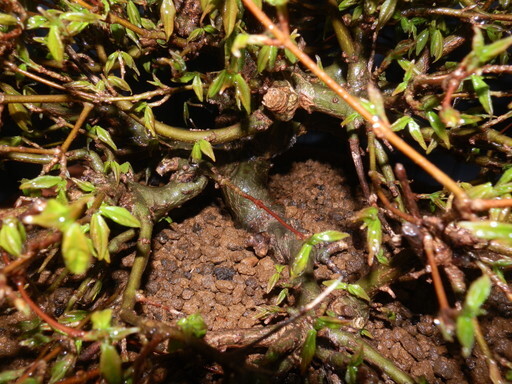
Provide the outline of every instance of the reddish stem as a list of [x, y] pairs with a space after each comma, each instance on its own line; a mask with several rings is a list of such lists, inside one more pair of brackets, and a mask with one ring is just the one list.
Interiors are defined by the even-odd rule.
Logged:
[[16, 277], [15, 280], [15, 284], [23, 299], [28, 305], [34, 313], [47, 323], [53, 328], [71, 337], [79, 338], [83, 337], [87, 333], [84, 331], [75, 329], [61, 324], [53, 318], [47, 314], [35, 303], [32, 300], [29, 296], [24, 287], [25, 282], [22, 277]]

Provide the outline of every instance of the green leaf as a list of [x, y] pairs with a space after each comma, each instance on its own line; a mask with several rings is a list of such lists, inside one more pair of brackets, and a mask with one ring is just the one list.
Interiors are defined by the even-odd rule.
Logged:
[[156, 137], [155, 124], [155, 119], [152, 108], [150, 106], [146, 106], [144, 110], [144, 124], [145, 126], [149, 131], [153, 137]]
[[86, 235], [81, 230], [80, 226], [77, 222], [73, 222], [63, 231], [62, 252], [65, 264], [69, 271], [76, 274], [81, 274], [87, 271], [90, 264], [91, 255]]
[[112, 309], [104, 309], [106, 310], [96, 311], [91, 315], [91, 321], [92, 323], [93, 329], [98, 330], [107, 330], [111, 327], [112, 313]]
[[510, 183], [508, 182], [512, 181], [512, 167], [510, 167], [503, 173], [498, 181], [495, 186], [497, 187], [503, 184]]
[[51, 54], [56, 61], [61, 64], [64, 59], [64, 45], [60, 33], [59, 27], [56, 25], [52, 25], [49, 30], [47, 41], [47, 46]]
[[468, 311], [468, 315], [472, 316], [476, 316], [480, 313], [480, 308], [484, 303], [487, 299], [490, 294], [492, 286], [490, 278], [484, 274], [479, 278], [474, 281], [471, 285], [467, 293], [465, 300], [464, 309]]
[[271, 277], [267, 285], [266, 291], [267, 295], [275, 286], [279, 279], [280, 279], [282, 271], [285, 269], [285, 265], [275, 264], [274, 267], [276, 271]]
[[[27, 108], [23, 104], [19, 103], [8, 103], [8, 110], [11, 117], [15, 122], [22, 130], [26, 132], [31, 132], [30, 127], [32, 124], [30, 114]], [[0, 87], [6, 94], [11, 95], [19, 95], [21, 94], [11, 86], [5, 83], [0, 83]]]
[[361, 1], [359, 0], [344, 0], [340, 2], [338, 6], [339, 11], [342, 11], [350, 7], [359, 3]]
[[349, 234], [342, 232], [331, 230], [327, 231], [326, 231], [312, 235], [307, 241], [308, 244], [315, 245], [324, 242], [333, 242], [341, 240], [345, 238], [349, 237]]
[[104, 170], [106, 174], [110, 169], [114, 175], [114, 178], [117, 184], [120, 180], [120, 176], [121, 172], [119, 163], [118, 163], [115, 161], [105, 161], [104, 166]]
[[266, 292], [267, 294], [271, 292], [279, 280], [281, 276], [281, 274], [277, 272], [273, 274], [269, 280], [267, 285]]
[[99, 213], [92, 214], [90, 225], [90, 235], [94, 248], [96, 251], [98, 260], [104, 260], [108, 263], [110, 263], [110, 255], [108, 249], [108, 242], [110, 230], [107, 224], [103, 218]]
[[197, 143], [194, 143], [191, 153], [192, 160], [197, 163], [198, 162], [202, 160], [202, 152], [200, 147], [199, 142], [195, 142]]
[[447, 148], [450, 149], [450, 143], [448, 134], [446, 130], [446, 127], [437, 114], [433, 111], [430, 111], [426, 112], [427, 119], [428, 119], [437, 136], [441, 139]]
[[47, 201], [46, 205], [42, 212], [38, 215], [32, 215], [26, 216], [23, 220], [25, 224], [34, 225], [38, 225], [47, 228], [55, 228], [61, 230], [61, 231], [65, 229], [82, 214], [85, 203], [85, 200], [79, 200], [70, 205], [65, 205], [54, 199]]
[[367, 241], [369, 254], [368, 258], [370, 260], [381, 251], [382, 237], [382, 230], [381, 223], [379, 219], [374, 219], [376, 220], [371, 220], [367, 221]]
[[177, 324], [186, 335], [190, 337], [192, 336], [196, 338], [201, 338], [205, 336], [207, 332], [207, 327], [204, 320], [200, 314], [192, 314], [185, 318], [180, 319]]
[[458, 223], [458, 226], [467, 229], [472, 232], [475, 236], [487, 240], [503, 240], [512, 245], [512, 224], [494, 221], [487, 221], [481, 220], [479, 221], [462, 221]]
[[430, 48], [431, 54], [434, 58], [434, 62], [438, 61], [443, 55], [443, 46], [444, 42], [442, 33], [439, 29], [435, 29], [431, 35], [430, 44]]
[[277, 306], [279, 306], [284, 300], [288, 295], [289, 291], [287, 288], [285, 288], [281, 290], [276, 299], [275, 304]]
[[486, 63], [494, 58], [503, 52], [505, 52], [512, 44], [512, 36], [496, 41], [488, 45], [483, 46], [478, 54], [478, 58], [481, 64]]
[[110, 219], [119, 224], [123, 226], [136, 228], [140, 228], [141, 224], [139, 220], [132, 215], [126, 208], [114, 206], [102, 205], [99, 210], [99, 213], [103, 216]]
[[250, 114], [251, 110], [251, 94], [250, 89], [245, 80], [241, 74], [236, 74], [233, 79], [235, 84], [236, 92], [236, 97], [237, 101], [239, 100], [242, 104], [247, 113]]
[[122, 371], [121, 367], [122, 363], [121, 359], [115, 347], [105, 342], [104, 341], [101, 345], [100, 368], [100, 372], [109, 384], [120, 384], [122, 381]]
[[32, 29], [43, 28], [48, 27], [48, 19], [45, 17], [41, 15], [34, 15], [29, 18], [27, 22], [27, 29]]
[[399, 83], [397, 87], [393, 90], [392, 95], [393, 96], [394, 96], [403, 92], [407, 89], [408, 83], [409, 82], [404, 81], [400, 83]]
[[476, 26], [473, 29], [474, 32], [474, 36], [472, 40], [472, 51], [478, 56], [484, 46], [484, 38], [481, 29]]
[[490, 93], [490, 89], [488, 85], [484, 81], [482, 76], [478, 76], [474, 74], [471, 77], [471, 81], [474, 89], [478, 97], [478, 98], [484, 109], [489, 115], [493, 115], [493, 107]]
[[200, 76], [199, 75], [195, 75], [192, 82], [192, 87], [198, 99], [202, 102], [203, 100], [203, 87]]
[[63, 183], [67, 183], [59, 176], [43, 175], [44, 176], [39, 176], [34, 179], [26, 181], [20, 185], [20, 189], [24, 190], [25, 189], [44, 189], [51, 188]]
[[78, 34], [86, 28], [89, 24], [90, 23], [82, 22], [77, 22], [73, 21], [75, 22], [70, 22], [66, 27], [66, 31], [69, 36], [74, 36]]
[[235, 39], [231, 47], [231, 52], [235, 57], [240, 58], [242, 55], [241, 50], [247, 47], [250, 38], [250, 34], [241, 33], [237, 35], [236, 35]]
[[18, 22], [18, 20], [13, 16], [9, 14], [4, 13], [0, 13], [0, 25], [5, 26], [9, 26], [16, 25]]
[[284, 52], [285, 56], [287, 59], [291, 64], [295, 64], [298, 60], [298, 59], [289, 49], [285, 49]]
[[271, 69], [274, 67], [277, 56], [278, 50], [276, 46], [265, 45], [261, 47], [258, 53], [257, 64], [257, 69], [260, 74], [266, 69]]
[[71, 369], [75, 366], [76, 360], [76, 355], [70, 353], [67, 354], [61, 355], [59, 357], [53, 365], [51, 369], [51, 375], [50, 379], [48, 383], [52, 384], [56, 383], [65, 377], [67, 373], [71, 371]]
[[315, 318], [314, 327], [316, 330], [320, 330], [324, 328], [334, 329], [338, 329], [342, 326], [347, 324], [347, 320], [339, 319], [335, 317], [325, 316], [319, 316]]
[[110, 75], [109, 77], [108, 75], [108, 80], [111, 84], [112, 86], [127, 92], [132, 93], [132, 91], [128, 83], [123, 79], [116, 76]]
[[202, 139], [198, 141], [199, 147], [202, 153], [209, 157], [211, 160], [215, 162], [215, 154], [214, 154], [212, 146], [210, 142], [206, 140]]
[[428, 41], [429, 37], [429, 30], [425, 29], [417, 36], [416, 41], [416, 46], [415, 51], [417, 56], [419, 55], [426, 45]]
[[300, 367], [301, 374], [304, 375], [312, 360], [315, 354], [316, 348], [316, 343], [317, 331], [314, 329], [310, 329], [307, 333], [300, 355], [301, 358]]
[[351, 123], [355, 120], [361, 116], [357, 113], [352, 113], [346, 117], [341, 123], [341, 127], [342, 125], [343, 127]]
[[458, 128], [462, 123], [461, 117], [460, 116], [460, 112], [453, 108], [449, 106], [445, 108], [442, 108], [439, 114], [439, 116], [446, 127], [453, 128]]
[[482, 199], [486, 199], [496, 197], [496, 194], [494, 189], [491, 183], [489, 181], [488, 183], [480, 184], [481, 185], [472, 186], [466, 190], [468, 196], [472, 199], [478, 198]]
[[227, 71], [223, 70], [218, 75], [211, 83], [207, 94], [208, 98], [212, 98], [219, 93], [220, 90], [226, 86], [225, 84], [228, 79]]
[[356, 284], [348, 284], [347, 289], [348, 292], [353, 295], [357, 297], [366, 301], [370, 302], [371, 300], [367, 293], [360, 285]]
[[127, 4], [127, 12], [130, 22], [138, 27], [141, 27], [141, 19], [139, 11], [137, 7], [132, 0], [129, 0]]
[[132, 56], [126, 52], [122, 51], [120, 52], [120, 56], [124, 62], [126, 66], [130, 68], [138, 75], [140, 75], [140, 73]]
[[102, 18], [102, 16], [88, 11], [84, 9], [83, 11], [79, 12], [68, 12], [63, 14], [59, 17], [61, 20], [65, 20], [73, 22], [77, 22], [89, 24], [90, 23], [94, 23]]
[[379, 14], [378, 21], [376, 29], [377, 31], [379, 30], [390, 20], [394, 13], [396, 7], [397, 1], [398, 0], [385, 0], [381, 7]]
[[456, 331], [457, 337], [462, 347], [462, 353], [464, 357], [469, 357], [473, 348], [475, 339], [473, 321], [472, 317], [461, 314], [457, 317], [456, 326]]
[[224, 30], [227, 37], [233, 32], [237, 19], [239, 9], [238, 8], [238, 0], [224, 0], [223, 10], [222, 14]]
[[409, 116], [403, 116], [397, 120], [391, 125], [391, 129], [395, 132], [401, 131], [402, 130], [412, 121], [413, 121], [411, 117]]
[[313, 248], [312, 245], [305, 243], [301, 248], [297, 255], [295, 257], [292, 264], [291, 269], [290, 275], [291, 279], [295, 279], [297, 277], [301, 276], [305, 271], [309, 262], [310, 254]]
[[113, 149], [117, 151], [117, 147], [115, 143], [113, 141], [111, 137], [109, 132], [103, 128], [99, 126], [95, 126], [91, 128], [97, 136], [99, 140], [107, 145]]
[[21, 376], [25, 371], [24, 367], [23, 369], [13, 370], [6, 370], [0, 373], [0, 384], [6, 384], [14, 382], [14, 380]]
[[162, 0], [160, 8], [160, 18], [164, 26], [164, 31], [166, 36], [167, 42], [172, 35], [174, 29], [174, 25], [176, 10], [173, 0]]
[[13, 256], [19, 257], [21, 255], [23, 248], [23, 243], [25, 242], [26, 236], [25, 230], [23, 226], [17, 219], [13, 218], [8, 218], [3, 220], [2, 226], [0, 230], [0, 247], [4, 249], [8, 253]]
[[285, 6], [287, 4], [288, 0], [265, 0], [267, 3], [273, 6]]

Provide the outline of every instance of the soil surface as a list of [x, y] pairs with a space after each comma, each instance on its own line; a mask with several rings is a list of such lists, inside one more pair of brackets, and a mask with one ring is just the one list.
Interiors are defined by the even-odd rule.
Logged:
[[[201, 313], [208, 327], [209, 335], [220, 335], [228, 330], [257, 328], [285, 317], [264, 319], [261, 315], [265, 307], [275, 303], [287, 273], [270, 293], [266, 293], [268, 282], [275, 270], [271, 249], [266, 255], [258, 256], [249, 244], [252, 234], [238, 227], [223, 204], [220, 193], [212, 187], [206, 195], [171, 213], [174, 223], [162, 225], [153, 240], [154, 253], [149, 266], [137, 311], [148, 318], [171, 323], [187, 315]], [[368, 331], [366, 341], [406, 372], [416, 378], [423, 377], [427, 383], [490, 383], [486, 361], [477, 347], [470, 358], [462, 359], [459, 344], [446, 342], [434, 324], [437, 308], [436, 299], [427, 273], [417, 278], [407, 279], [378, 294], [372, 305], [370, 317], [363, 327]], [[352, 282], [368, 271], [364, 233], [352, 219], [355, 212], [362, 207], [359, 189], [348, 183], [341, 165], [320, 156], [311, 159], [306, 156], [289, 156], [278, 159], [269, 181], [269, 188], [276, 201], [284, 206], [287, 218], [299, 222], [304, 232], [315, 233], [327, 230], [337, 230], [352, 234], [348, 240], [349, 248], [333, 256], [332, 261], [345, 275], [346, 281]], [[512, 360], [512, 324], [509, 311], [505, 311], [501, 305], [491, 305], [493, 301], [499, 301], [499, 294], [493, 291], [487, 315], [481, 317], [482, 331], [497, 359]], [[25, 356], [16, 341], [17, 333], [13, 325], [21, 319], [20, 315], [9, 314], [0, 318], [0, 357], [6, 357], [0, 370], [26, 366], [35, 356]], [[174, 371], [160, 372], [160, 378], [154, 377], [154, 382], [221, 382], [223, 377], [214, 370], [201, 372], [189, 371], [176, 360]], [[376, 367], [361, 370], [358, 383], [393, 382], [380, 373]], [[49, 312], [56, 312], [60, 301], [66, 303], [73, 290], [64, 288], [54, 295], [52, 305], [45, 300], [41, 305]], [[314, 363], [309, 369], [310, 373], [320, 369], [325, 371], [329, 383], [343, 383], [345, 373]], [[350, 309], [336, 307], [336, 299], [346, 293], [336, 290], [329, 298], [329, 309], [343, 319], [351, 318]], [[315, 268], [315, 277], [320, 280], [334, 279], [338, 276], [324, 265]], [[133, 258], [131, 253], [123, 258], [118, 276], [121, 281], [125, 279]], [[286, 382], [301, 382], [301, 377], [296, 372], [289, 375]], [[293, 304], [294, 297], [289, 297], [281, 305]]]
[[[275, 270], [271, 252], [263, 257], [258, 257], [248, 244], [252, 234], [236, 226], [219, 197], [201, 207], [196, 215], [170, 225], [156, 236], [154, 247], [155, 251], [144, 292], [149, 302], [158, 303], [164, 307], [144, 304], [141, 308], [146, 317], [172, 322], [189, 314], [202, 313], [210, 332], [230, 329], [260, 327], [264, 321], [258, 317], [264, 306], [274, 304], [280, 289], [275, 288], [270, 294], [266, 294], [267, 283]], [[419, 279], [391, 287], [396, 299], [384, 292], [378, 296], [369, 320], [365, 326], [373, 338], [366, 340], [385, 356], [414, 377], [422, 377], [429, 383], [490, 383], [486, 361], [477, 348], [473, 356], [468, 359], [461, 358], [459, 344], [446, 342], [434, 324], [437, 307], [435, 296], [427, 274]], [[311, 160], [303, 157], [299, 160], [280, 159], [269, 181], [269, 188], [277, 202], [285, 206], [286, 218], [297, 220], [306, 232], [315, 233], [327, 230], [338, 230], [350, 233], [349, 249], [334, 256], [332, 260], [346, 275], [348, 281], [354, 281], [367, 270], [363, 231], [351, 219], [360, 206], [360, 192], [348, 184], [341, 166], [327, 160]], [[490, 344], [497, 354], [510, 360], [512, 348], [512, 323], [498, 314], [489, 314], [482, 323], [486, 337], [491, 337]], [[339, 277], [322, 264], [315, 271], [315, 276], [322, 281]], [[383, 376], [373, 375], [362, 382], [381, 382]], [[335, 309], [335, 298], [329, 307]], [[332, 297], [342, 294], [335, 292]]]

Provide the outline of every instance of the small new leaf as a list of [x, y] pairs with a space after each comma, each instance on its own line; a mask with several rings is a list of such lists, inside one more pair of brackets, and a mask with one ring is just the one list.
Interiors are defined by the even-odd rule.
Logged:
[[341, 240], [350, 236], [346, 233], [340, 232], [339, 231], [329, 230], [330, 231], [326, 231], [312, 235], [307, 241], [308, 244], [314, 245], [318, 244], [322, 242], [333, 242]]
[[190, 337], [191, 336], [198, 338], [204, 337], [207, 332], [207, 327], [201, 315], [199, 314], [192, 314], [185, 318], [180, 319], [177, 324], [186, 335]]
[[135, 228], [140, 228], [141, 224], [139, 220], [132, 215], [126, 208], [122, 207], [102, 205], [99, 210], [99, 213], [103, 216], [110, 219], [115, 222], [123, 226]]
[[411, 120], [408, 124], [408, 129], [409, 133], [414, 140], [425, 150], [427, 150], [427, 146], [424, 139], [422, 132], [421, 133], [420, 126], [413, 120]]
[[215, 162], [215, 156], [211, 143], [206, 140], [202, 139], [198, 142], [201, 152], [205, 155], [208, 156], [211, 160]]
[[490, 93], [490, 89], [481, 76], [478, 76], [474, 74], [471, 77], [471, 81], [474, 89], [478, 97], [478, 98], [484, 109], [489, 115], [493, 115], [493, 106]]
[[69, 227], [63, 231], [62, 252], [65, 264], [69, 271], [76, 274], [81, 274], [87, 271], [90, 264], [90, 251], [86, 235], [82, 231], [78, 222], [74, 222], [69, 225]]
[[92, 128], [94, 133], [98, 136], [98, 139], [102, 142], [106, 144], [110, 147], [115, 150], [117, 150], [117, 146], [116, 145], [113, 141], [111, 137], [109, 132], [103, 128], [99, 126], [95, 126]]
[[487, 275], [483, 275], [474, 281], [471, 285], [467, 293], [465, 300], [464, 308], [469, 314], [473, 316], [477, 316], [480, 312], [480, 308], [484, 303], [487, 299], [490, 294], [492, 285], [490, 279]]
[[223, 22], [224, 30], [227, 37], [233, 32], [237, 19], [238, 11], [238, 0], [225, 0], [223, 8]]
[[0, 247], [4, 249], [9, 254], [16, 257], [20, 256], [23, 248], [23, 244], [25, 240], [26, 236], [24, 227], [17, 219], [13, 218], [8, 218], [3, 221], [2, 227], [0, 230]]
[[103, 218], [99, 213], [92, 214], [90, 225], [90, 235], [94, 248], [96, 251], [98, 260], [104, 260], [110, 264], [110, 255], [108, 249], [108, 242], [110, 230], [107, 224]]
[[480, 221], [462, 221], [458, 223], [458, 226], [467, 229], [472, 232], [475, 236], [487, 240], [500, 240], [505, 241], [510, 244], [512, 244], [512, 224], [494, 221], [486, 221], [482, 220]]
[[316, 348], [316, 343], [317, 331], [314, 329], [310, 329], [307, 333], [305, 341], [302, 347], [301, 354], [300, 353], [301, 359], [300, 368], [301, 374], [304, 375], [313, 358], [315, 354]]
[[425, 29], [417, 36], [416, 41], [416, 45], [415, 52], [417, 56], [419, 55], [426, 45], [428, 41], [429, 35], [429, 30]]
[[35, 178], [36, 179], [29, 180], [25, 182], [20, 185], [20, 189], [24, 190], [25, 189], [42, 189], [51, 188], [65, 182], [60, 176], [43, 175]]
[[127, 4], [127, 12], [130, 22], [138, 27], [141, 27], [141, 17], [138, 9], [134, 2], [130, 0]]
[[200, 76], [199, 75], [195, 75], [192, 82], [192, 87], [198, 99], [202, 102], [204, 98], [203, 95], [203, 87]]
[[173, 0], [162, 0], [160, 8], [160, 18], [163, 24], [166, 37], [167, 41], [171, 37], [174, 29], [174, 25], [176, 10]]
[[444, 40], [441, 32], [439, 29], [435, 29], [432, 34], [431, 36], [430, 43], [430, 48], [431, 54], [434, 58], [434, 62], [439, 60], [442, 57], [443, 53], [443, 48]]
[[200, 147], [199, 142], [195, 142], [197, 143], [194, 143], [191, 153], [192, 160], [197, 163], [202, 160], [202, 152]]
[[47, 46], [51, 54], [56, 61], [61, 64], [64, 58], [64, 45], [60, 33], [59, 27], [56, 25], [52, 25], [49, 30], [47, 41]]
[[245, 80], [241, 74], [236, 74], [233, 79], [235, 84], [236, 92], [236, 97], [237, 101], [239, 100], [242, 104], [247, 113], [250, 114], [251, 110], [251, 94], [250, 89]]
[[447, 133], [445, 124], [443, 123], [437, 114], [433, 111], [428, 111], [426, 114], [427, 118], [439, 139], [441, 139], [447, 148], [450, 149], [450, 143], [448, 133]]
[[223, 70], [218, 75], [211, 83], [207, 94], [208, 98], [212, 98], [220, 92], [220, 90], [226, 87], [225, 83], [228, 79], [227, 71]]
[[123, 381], [122, 375], [122, 371], [121, 367], [122, 363], [121, 359], [115, 347], [111, 345], [104, 341], [101, 345], [100, 368], [100, 372], [107, 382], [109, 384], [119, 384]]
[[385, 0], [381, 7], [379, 14], [378, 21], [376, 29], [377, 31], [381, 29], [390, 19], [392, 17], [396, 7], [397, 1], [398, 0]]
[[96, 311], [91, 315], [91, 320], [93, 327], [93, 329], [98, 330], [106, 330], [110, 328], [111, 326], [112, 313], [112, 309], [104, 309], [106, 310]]
[[309, 262], [310, 254], [313, 248], [312, 245], [305, 243], [301, 248], [299, 252], [295, 257], [292, 264], [290, 276], [292, 280], [302, 275], [305, 271]]
[[464, 357], [469, 357], [473, 348], [475, 339], [473, 322], [473, 318], [466, 315], [462, 314], [457, 317], [456, 326], [456, 334], [459, 341], [462, 347], [462, 353]]

